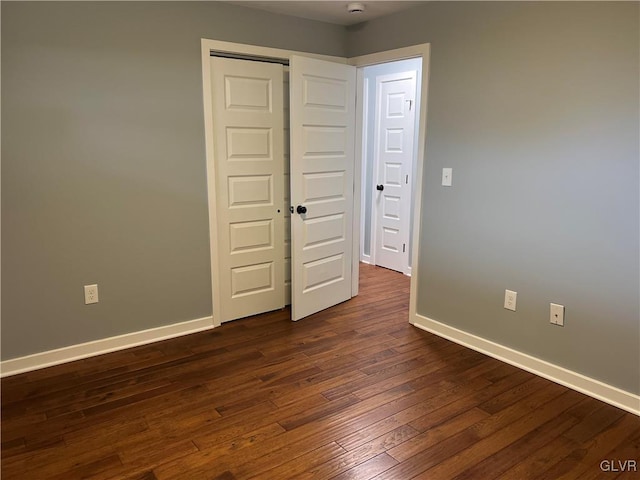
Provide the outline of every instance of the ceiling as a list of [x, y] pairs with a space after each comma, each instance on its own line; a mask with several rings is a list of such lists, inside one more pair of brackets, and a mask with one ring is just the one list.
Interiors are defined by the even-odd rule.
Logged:
[[[291, 1], [227, 1], [229, 3], [286, 15], [321, 21], [344, 26], [356, 24], [365, 21], [384, 16], [407, 9], [422, 3], [426, 1], [405, 1], [365, 0], [357, 2], [328, 0], [322, 1], [313, 0]], [[351, 3], [359, 3], [364, 5], [364, 11], [359, 13], [349, 13], [347, 7]]]

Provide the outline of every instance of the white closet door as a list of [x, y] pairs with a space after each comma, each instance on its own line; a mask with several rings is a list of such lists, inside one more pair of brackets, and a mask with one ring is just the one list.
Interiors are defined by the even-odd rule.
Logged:
[[211, 62], [216, 170], [216, 206], [218, 230], [218, 266], [220, 270], [219, 299], [222, 322], [284, 307], [284, 208], [283, 69], [282, 65], [213, 57]]
[[291, 217], [292, 231], [292, 319], [297, 320], [351, 298], [353, 187], [355, 125], [355, 67], [302, 57], [293, 56], [290, 63], [291, 157], [291, 194], [292, 204], [296, 210]]

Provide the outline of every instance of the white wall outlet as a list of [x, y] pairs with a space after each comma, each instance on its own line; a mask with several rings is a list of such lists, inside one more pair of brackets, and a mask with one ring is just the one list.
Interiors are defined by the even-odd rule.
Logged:
[[92, 285], [85, 285], [84, 288], [85, 304], [91, 304], [98, 303], [99, 299], [98, 294], [98, 287], [97, 283]]
[[505, 290], [504, 307], [504, 308], [512, 311], [516, 311], [517, 292], [509, 290]]
[[452, 168], [443, 168], [442, 171], [442, 186], [452, 186]]
[[562, 305], [550, 303], [550, 323], [556, 325], [560, 326], [564, 326], [564, 315], [565, 307]]

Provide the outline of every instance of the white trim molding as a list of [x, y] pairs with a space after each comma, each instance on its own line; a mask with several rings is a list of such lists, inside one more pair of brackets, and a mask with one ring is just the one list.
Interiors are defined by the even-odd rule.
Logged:
[[202, 318], [154, 328], [125, 334], [61, 348], [3, 361], [0, 364], [0, 377], [5, 377], [99, 355], [189, 334], [204, 331], [213, 328], [213, 320], [211, 316]]
[[540, 359], [436, 321], [414, 312], [412, 322], [416, 327], [434, 334], [532, 373], [632, 413], [640, 416], [640, 396], [620, 389], [597, 380]]

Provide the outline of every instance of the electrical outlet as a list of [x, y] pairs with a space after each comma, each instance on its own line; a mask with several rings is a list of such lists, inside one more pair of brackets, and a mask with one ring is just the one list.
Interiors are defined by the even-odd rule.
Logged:
[[562, 305], [550, 303], [550, 323], [556, 325], [560, 326], [564, 326], [564, 313], [565, 307]]
[[93, 304], [99, 302], [98, 291], [98, 287], [97, 283], [92, 285], [85, 285], [84, 290], [85, 304]]
[[517, 292], [509, 290], [505, 290], [504, 307], [504, 308], [512, 311], [516, 311]]

